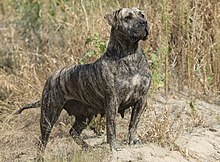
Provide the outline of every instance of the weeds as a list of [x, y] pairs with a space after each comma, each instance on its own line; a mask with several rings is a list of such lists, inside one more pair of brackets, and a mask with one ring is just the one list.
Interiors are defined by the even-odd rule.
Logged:
[[152, 84], [153, 82], [152, 87], [153, 85], [152, 89], [156, 89], [155, 90], [161, 87], [164, 87], [164, 81], [163, 83], [164, 77], [164, 73], [162, 71], [163, 69], [162, 64], [163, 66], [162, 61], [163, 60], [159, 57], [161, 56], [159, 52], [160, 51], [159, 49], [157, 53], [152, 53], [151, 56], [149, 63], [152, 70]]
[[106, 44], [104, 40], [101, 39], [98, 33], [97, 32], [94, 36], [86, 38], [85, 42], [85, 46], [86, 45], [90, 44], [95, 47], [94, 50], [89, 50], [81, 59], [80, 57], [79, 63], [81, 64], [85, 64], [86, 60], [88, 63], [87, 59], [96, 59], [100, 57], [104, 52], [106, 48]]
[[[168, 144], [169, 145], [174, 142], [176, 138], [175, 133], [173, 130], [170, 118], [169, 117], [169, 113], [167, 107], [164, 107], [164, 109], [162, 113], [161, 114], [157, 114], [155, 108], [151, 105], [149, 108], [148, 113], [144, 114], [147, 115], [144, 119], [147, 126], [148, 124], [148, 128], [146, 128], [146, 130], [145, 135], [143, 135], [146, 140], [146, 137], [148, 141], [155, 142], [164, 147], [164, 146]], [[155, 122], [150, 122], [152, 120]]]

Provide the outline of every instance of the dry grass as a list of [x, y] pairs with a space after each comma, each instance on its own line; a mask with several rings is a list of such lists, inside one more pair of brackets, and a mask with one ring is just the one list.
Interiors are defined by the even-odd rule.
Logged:
[[[197, 96], [208, 95], [215, 97], [220, 93], [220, 25], [220, 4], [218, 0], [209, 0], [205, 1], [201, 0], [181, 1], [165, 0], [155, 1], [132, 0], [126, 1], [108, 0], [104, 2], [100, 0], [88, 1], [79, 0], [73, 1], [59, 0], [52, 0], [47, 2], [40, 0], [28, 1], [4, 0], [0, 2], [0, 98], [0, 134], [2, 134], [1, 140], [5, 141], [17, 131], [16, 121], [25, 124], [23, 119], [18, 120], [16, 117], [10, 115], [13, 111], [26, 103], [37, 99], [40, 97], [45, 80], [48, 76], [56, 70], [62, 67], [80, 63], [90, 62], [96, 59], [102, 52], [109, 35], [109, 28], [103, 18], [104, 14], [112, 9], [120, 7], [129, 7], [133, 6], [140, 7], [147, 15], [150, 27], [150, 36], [148, 41], [140, 43], [147, 53], [153, 74], [153, 84], [151, 90], [151, 97], [158, 88], [165, 86], [166, 96], [169, 96], [169, 92], [174, 89], [181, 91], [186, 91]], [[155, 117], [155, 113], [153, 104], [149, 110], [152, 118], [150, 125], [152, 130], [148, 131], [150, 137], [157, 137], [153, 140], [163, 145], [168, 138], [170, 141], [175, 140], [178, 135], [178, 126], [171, 130], [172, 124], [169, 119], [169, 115], [168, 108], [165, 106], [159, 117]], [[197, 115], [192, 111], [192, 118], [195, 118], [194, 123], [198, 123], [202, 121], [202, 117]], [[28, 114], [27, 118], [38, 118], [37, 114]], [[31, 125], [37, 130], [32, 130], [33, 135], [38, 133], [36, 124]], [[22, 133], [21, 127], [19, 132]], [[69, 161], [65, 159], [61, 161]]]

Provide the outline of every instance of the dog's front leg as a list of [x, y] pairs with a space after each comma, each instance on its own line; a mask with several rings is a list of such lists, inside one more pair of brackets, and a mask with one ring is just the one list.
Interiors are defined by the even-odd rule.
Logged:
[[116, 128], [115, 124], [116, 110], [118, 106], [116, 97], [112, 97], [107, 100], [106, 109], [106, 121], [107, 137], [107, 143], [111, 144], [110, 145], [111, 150], [112, 149], [116, 149]]
[[145, 108], [146, 103], [146, 99], [141, 99], [137, 101], [134, 106], [132, 110], [130, 123], [129, 126], [129, 135], [128, 133], [129, 139], [129, 144], [135, 144], [139, 142], [139, 139], [137, 135], [137, 126], [139, 122], [141, 116]]

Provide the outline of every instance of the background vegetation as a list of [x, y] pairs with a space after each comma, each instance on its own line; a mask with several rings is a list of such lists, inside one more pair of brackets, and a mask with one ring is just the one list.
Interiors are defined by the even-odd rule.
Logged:
[[203, 97], [204, 99], [217, 98], [220, 93], [220, 5], [219, 0], [152, 0], [52, 0], [45, 1], [41, 0], [2, 0], [0, 3], [0, 122], [3, 123], [14, 110], [28, 102], [38, 99], [41, 94], [43, 86], [47, 77], [61, 67], [91, 62], [98, 58], [105, 50], [109, 34], [110, 27], [106, 23], [103, 18], [106, 13], [114, 9], [122, 7], [138, 7], [146, 13], [149, 24], [150, 34], [149, 39], [141, 44], [147, 55], [151, 67], [153, 78], [153, 84], [151, 88], [152, 96], [156, 90], [164, 88], [166, 97], [172, 92], [188, 92], [190, 96]]
[[150, 28], [150, 36], [148, 41], [141, 43], [149, 59], [153, 75], [153, 87], [156, 88], [165, 86], [167, 93], [170, 89], [187, 90], [196, 95], [207, 94], [219, 94], [220, 84], [220, 6], [218, 0], [189, 0], [185, 1], [161, 0], [157, 1], [129, 0], [109, 0], [105, 1], [97, 0], [90, 1], [84, 0], [52, 0], [48, 1], [34, 0], [4, 0], [0, 2], [0, 94], [0, 98], [1, 108], [0, 112], [5, 111], [12, 111], [6, 108], [8, 103], [18, 105], [26, 100], [34, 99], [39, 97], [45, 80], [52, 72], [61, 67], [79, 63], [84, 63], [93, 61], [101, 55], [105, 49], [109, 34], [109, 27], [103, 19], [104, 14], [116, 8], [123, 7], [130, 7], [134, 6], [139, 7], [146, 13]]

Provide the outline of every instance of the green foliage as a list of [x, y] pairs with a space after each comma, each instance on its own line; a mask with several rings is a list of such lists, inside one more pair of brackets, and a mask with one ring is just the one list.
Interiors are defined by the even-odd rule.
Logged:
[[213, 84], [214, 79], [213, 75], [209, 75], [207, 79], [208, 84], [211, 85]]
[[23, 18], [22, 18], [27, 25], [30, 25], [35, 27], [39, 25], [40, 15], [40, 4], [37, 0], [36, 2], [32, 1], [28, 1], [24, 3], [23, 10]]
[[162, 61], [164, 61], [160, 58], [159, 53], [152, 53], [151, 56], [150, 61], [149, 59], [150, 68], [152, 71], [152, 79], [153, 89], [157, 89], [164, 86], [164, 74], [162, 68], [162, 64], [163, 66]]
[[27, 44], [29, 48], [34, 48], [32, 47], [40, 46], [42, 41], [41, 37], [39, 32], [41, 24], [41, 18], [40, 14], [41, 10], [41, 6], [40, 1], [36, 0], [30, 1], [32, 0], [27, 0], [23, 1], [19, 0], [13, 0], [12, 3], [17, 13], [22, 15], [20, 19], [16, 20], [16, 23], [19, 27], [20, 25], [20, 33], [22, 37], [22, 38]]
[[27, 0], [25, 1], [13, 0], [13, 2], [12, 2], [14, 7], [18, 13], [22, 14], [21, 20], [21, 24], [26, 28], [31, 27], [39, 27], [40, 19], [40, 15], [41, 5], [39, 1], [33, 1]]
[[90, 43], [93, 43], [95, 47], [96, 48], [95, 53], [99, 55], [103, 53], [104, 53], [104, 52], [106, 48], [106, 44], [104, 40], [102, 40], [102, 37], [101, 39], [99, 35], [97, 32], [94, 36], [90, 37], [87, 38], [85, 42], [85, 46], [86, 45]]
[[105, 129], [105, 123], [106, 125], [105, 121], [105, 117], [102, 118], [100, 114], [98, 114], [96, 118], [95, 116], [93, 119], [89, 124], [89, 128], [95, 132], [96, 134], [100, 136], [104, 133]]
[[106, 48], [106, 42], [103, 40], [102, 39], [97, 32], [95, 35], [90, 37], [86, 38], [85, 43], [85, 45], [91, 44], [94, 45], [95, 49], [91, 50], [90, 50], [81, 58], [79, 62], [81, 63], [79, 64], [84, 64], [87, 59], [92, 58], [97, 58], [105, 52]]

